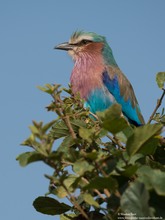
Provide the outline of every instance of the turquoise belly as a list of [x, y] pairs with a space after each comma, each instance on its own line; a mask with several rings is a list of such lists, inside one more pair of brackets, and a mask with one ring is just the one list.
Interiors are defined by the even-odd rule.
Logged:
[[87, 107], [89, 108], [91, 112], [95, 114], [98, 111], [103, 111], [110, 107], [115, 101], [114, 97], [110, 94], [108, 90], [106, 90], [106, 88], [104, 89], [96, 89], [93, 91], [91, 91], [91, 92], [87, 98], [85, 104], [84, 102], [84, 107], [87, 108]]

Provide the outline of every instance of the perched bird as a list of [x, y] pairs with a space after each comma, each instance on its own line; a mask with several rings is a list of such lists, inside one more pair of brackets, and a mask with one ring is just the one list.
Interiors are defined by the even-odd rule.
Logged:
[[133, 89], [130, 83], [124, 74], [122, 73], [115, 60], [111, 49], [106, 40], [105, 37], [92, 32], [77, 31], [73, 33], [69, 41], [69, 42], [60, 44], [55, 47], [55, 49], [66, 50], [73, 59], [74, 61], [74, 67], [70, 79], [72, 90], [74, 94], [79, 93], [81, 97], [85, 100], [85, 107], [89, 107], [91, 112], [95, 114], [98, 111], [102, 111], [110, 107], [114, 103], [118, 103], [122, 106], [122, 110], [123, 114], [128, 120], [132, 124], [139, 126], [144, 124], [144, 120], [142, 115]]

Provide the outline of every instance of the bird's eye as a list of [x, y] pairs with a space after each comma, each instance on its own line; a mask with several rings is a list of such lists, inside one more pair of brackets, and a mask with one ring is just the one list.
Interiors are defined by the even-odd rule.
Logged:
[[85, 45], [93, 41], [89, 40], [83, 39], [80, 43], [82, 44], [80, 45]]

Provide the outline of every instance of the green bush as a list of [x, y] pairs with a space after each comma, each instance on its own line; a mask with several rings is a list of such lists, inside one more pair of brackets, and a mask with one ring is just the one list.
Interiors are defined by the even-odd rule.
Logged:
[[[36, 210], [44, 214], [53, 215], [60, 215], [60, 220], [68, 220], [72, 219], [76, 220], [91, 219], [99, 220], [104, 219], [145, 219], [141, 217], [160, 217], [159, 219], [165, 218], [165, 211], [164, 207], [165, 201], [165, 143], [164, 139], [161, 135], [165, 121], [164, 109], [161, 114], [156, 112], [162, 103], [165, 92], [163, 88], [165, 79], [165, 72], [157, 73], [157, 79], [158, 86], [164, 91], [146, 125], [138, 127], [131, 126], [121, 114], [121, 107], [118, 103], [113, 105], [108, 109], [95, 115], [90, 113], [88, 109], [83, 109], [83, 101], [78, 97], [73, 96], [71, 89], [62, 88], [58, 85], [48, 85], [39, 88], [52, 96], [52, 103], [47, 107], [48, 111], [54, 112], [56, 119], [44, 125], [42, 122], [35, 122], [30, 126], [31, 136], [21, 144], [31, 147], [31, 151], [20, 154], [17, 158], [21, 166], [25, 166], [33, 162], [42, 161], [47, 165], [53, 168], [53, 175], [44, 175], [49, 181], [49, 191], [46, 195], [36, 198], [33, 204]], [[64, 198], [68, 198], [67, 204], [59, 200]], [[56, 146], [56, 139], [61, 139], [60, 145]]]

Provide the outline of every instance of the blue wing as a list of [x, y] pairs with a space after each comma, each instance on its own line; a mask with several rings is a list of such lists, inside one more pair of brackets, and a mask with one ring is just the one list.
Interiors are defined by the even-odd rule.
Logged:
[[122, 72], [118, 69], [115, 74], [114, 70], [113, 72], [113, 68], [109, 68], [109, 69], [104, 71], [102, 75], [103, 84], [107, 87], [108, 91], [113, 95], [116, 100], [116, 102], [120, 104], [122, 107], [122, 111], [125, 116], [126, 116], [130, 123], [135, 125], [138, 126], [142, 125], [144, 124], [144, 120], [142, 115], [136, 98], [132, 87], [128, 80], [127, 79]]

